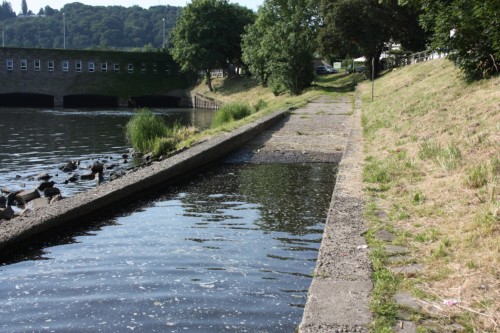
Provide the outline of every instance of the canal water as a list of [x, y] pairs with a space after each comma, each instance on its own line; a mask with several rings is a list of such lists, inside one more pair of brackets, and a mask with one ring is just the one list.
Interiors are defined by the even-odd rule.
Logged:
[[[98, 218], [79, 221], [81, 226], [48, 239], [0, 264], [0, 332], [284, 332], [294, 332], [300, 322], [312, 276], [336, 176], [336, 164], [229, 164], [221, 163], [196, 174], [180, 183], [146, 195], [142, 200]], [[128, 148], [121, 134], [132, 112], [122, 111], [122, 116], [104, 110], [92, 115], [85, 110], [49, 110], [38, 117], [38, 112], [30, 114], [34, 122], [47, 124], [45, 128], [21, 121], [14, 134], [4, 132], [15, 127], [1, 123], [1, 166], [4, 174], [21, 173], [23, 178], [44, 171], [42, 163], [49, 162], [55, 165], [67, 158], [91, 159], [95, 156], [119, 155]], [[18, 152], [17, 160], [5, 152], [4, 147]], [[88, 141], [72, 138], [70, 134], [77, 132]], [[24, 146], [28, 138], [34, 154]], [[57, 150], [54, 158], [46, 147]], [[50, 145], [44, 141], [47, 137], [54, 139]], [[92, 144], [92, 138], [98, 138], [99, 143]], [[16, 112], [27, 112], [12, 110], [15, 119]], [[19, 150], [10, 146], [18, 144]]]
[[[108, 164], [116, 164], [117, 168], [127, 168], [134, 164], [133, 159], [129, 158], [125, 161], [122, 156], [129, 153], [130, 145], [126, 142], [124, 128], [129, 119], [134, 115], [135, 111], [130, 109], [111, 109], [107, 110], [85, 109], [45, 109], [23, 108], [0, 108], [0, 187], [6, 187], [12, 191], [22, 189], [29, 189], [37, 187], [39, 183], [35, 177], [41, 173], [48, 173], [57, 184], [64, 196], [69, 196], [95, 186], [94, 181], [81, 181], [74, 183], [63, 184], [71, 175], [59, 171], [58, 167], [71, 160], [80, 160], [80, 170], [75, 171], [80, 174], [88, 172], [87, 167], [97, 160], [105, 160]], [[177, 120], [183, 125], [193, 125], [201, 129], [209, 127], [215, 110], [191, 109], [152, 109], [155, 113], [164, 117], [169, 124]]]

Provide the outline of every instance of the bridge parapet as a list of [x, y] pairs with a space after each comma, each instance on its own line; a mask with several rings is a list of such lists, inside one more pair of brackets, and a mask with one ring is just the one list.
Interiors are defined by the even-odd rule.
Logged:
[[135, 96], [174, 96], [178, 98], [185, 97], [178, 93], [189, 87], [192, 78], [179, 72], [179, 67], [168, 53], [160, 52], [129, 52], [84, 50], [36, 49], [16, 48], [0, 48], [0, 79], [2, 83], [0, 87], [0, 105], [8, 105], [14, 97], [29, 94], [34, 98], [36, 95], [53, 96], [54, 106], [64, 106], [66, 97], [82, 95], [95, 96], [106, 96], [117, 101], [121, 105], [130, 105]]

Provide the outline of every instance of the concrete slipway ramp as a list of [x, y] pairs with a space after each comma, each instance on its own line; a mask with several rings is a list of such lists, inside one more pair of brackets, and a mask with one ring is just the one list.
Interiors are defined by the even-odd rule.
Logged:
[[340, 162], [336, 185], [334, 190], [313, 279], [299, 332], [303, 333], [322, 332], [366, 332], [372, 318], [368, 308], [369, 294], [372, 288], [371, 269], [363, 233], [365, 229], [363, 217], [364, 202], [362, 192], [362, 176], [363, 147], [359, 106], [353, 112], [351, 100], [345, 98], [322, 97], [290, 113], [280, 111], [231, 132], [212, 138], [170, 158], [153, 164], [116, 180], [59, 202], [52, 206], [35, 210], [28, 215], [0, 222], [0, 250], [2, 254], [12, 252], [21, 245], [26, 245], [37, 235], [56, 227], [67, 226], [81, 222], [83, 217], [110, 207], [122, 205], [126, 201], [141, 196], [144, 192], [176, 180], [190, 172], [224, 157], [231, 153], [228, 160], [256, 163], [287, 163]]

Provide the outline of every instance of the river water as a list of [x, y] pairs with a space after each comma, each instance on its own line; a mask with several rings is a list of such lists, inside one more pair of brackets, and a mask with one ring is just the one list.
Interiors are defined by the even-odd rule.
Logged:
[[[294, 332], [300, 322], [313, 272], [336, 175], [336, 164], [221, 164], [198, 173], [181, 183], [166, 187], [162, 191], [149, 194], [131, 206], [110, 212], [104, 217], [84, 220], [82, 226], [55, 236], [0, 264], [0, 332]], [[126, 148], [125, 144], [113, 144], [104, 152], [95, 152], [90, 148], [92, 154], [110, 154]], [[65, 117], [48, 112], [47, 117]], [[114, 119], [105, 128], [113, 127]], [[74, 155], [84, 156], [76, 149]]]
[[[69, 196], [95, 186], [93, 181], [62, 184], [70, 175], [59, 171], [58, 167], [71, 160], [80, 160], [80, 170], [75, 171], [80, 174], [87, 172], [86, 168], [96, 160], [107, 160], [108, 164], [114, 163], [119, 167], [125, 168], [133, 165], [134, 161], [130, 158], [125, 162], [121, 155], [128, 154], [130, 145], [126, 142], [124, 128], [129, 119], [134, 115], [135, 111], [126, 108], [120, 109], [99, 110], [93, 109], [45, 109], [23, 108], [0, 108], [0, 187], [6, 187], [12, 191], [22, 189], [29, 189], [38, 187], [37, 175], [41, 173], [48, 173], [57, 184], [64, 196]], [[169, 124], [177, 120], [186, 125], [193, 125], [201, 129], [209, 127], [214, 113], [214, 110], [192, 109], [152, 109], [155, 113], [163, 116]]]

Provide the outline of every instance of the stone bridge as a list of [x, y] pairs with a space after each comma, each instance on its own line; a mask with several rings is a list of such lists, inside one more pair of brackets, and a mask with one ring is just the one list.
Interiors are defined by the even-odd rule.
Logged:
[[119, 106], [142, 107], [191, 107], [193, 104], [185, 89], [193, 82], [193, 77], [180, 73], [179, 68], [167, 52], [134, 52], [83, 50], [10, 48], [0, 48], [0, 106], [41, 107], [114, 107]]

